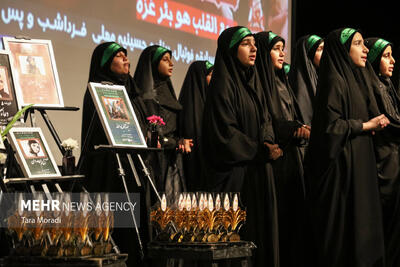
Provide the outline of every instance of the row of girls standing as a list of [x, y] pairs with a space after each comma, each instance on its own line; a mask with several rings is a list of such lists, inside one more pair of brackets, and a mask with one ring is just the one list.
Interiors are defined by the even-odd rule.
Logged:
[[[289, 76], [289, 82], [297, 99], [304, 122], [312, 124], [311, 138], [306, 151], [305, 167], [307, 224], [305, 229], [309, 237], [307, 265], [314, 266], [400, 266], [399, 237], [399, 152], [398, 130], [399, 116], [399, 95], [390, 78], [392, 74], [395, 62], [392, 55], [392, 44], [380, 38], [368, 38], [364, 40], [360, 32], [350, 28], [343, 28], [331, 32], [324, 41], [315, 35], [300, 37], [295, 50], [295, 56]], [[323, 50], [322, 59], [319, 50]]]
[[351, 28], [344, 28], [333, 31], [323, 40], [314, 35], [303, 38], [289, 76], [293, 91], [283, 70], [284, 58], [284, 40], [270, 32], [262, 32], [254, 35], [244, 27], [234, 27], [223, 32], [219, 38], [213, 76], [208, 91], [203, 118], [202, 150], [208, 188], [217, 191], [241, 191], [241, 199], [248, 212], [248, 219], [243, 231], [244, 238], [255, 242], [258, 248], [255, 253], [255, 266], [399, 266], [399, 152], [398, 132], [399, 97], [389, 78], [393, 69], [394, 61], [391, 54], [391, 44], [381, 40], [367, 39], [371, 52], [365, 45], [361, 33]]
[[[396, 222], [398, 218], [398, 199], [396, 159], [395, 118], [395, 93], [383, 96], [379, 88], [386, 85], [382, 77], [374, 73], [369, 63], [363, 64], [366, 54], [360, 33], [349, 28], [332, 31], [324, 41], [316, 36], [307, 36], [302, 40], [289, 74], [289, 82], [283, 69], [285, 40], [271, 32], [263, 32], [253, 35], [247, 28], [239, 26], [227, 29], [220, 34], [214, 67], [208, 62], [195, 62], [189, 67], [178, 102], [170, 78], [173, 66], [171, 51], [159, 46], [148, 47], [142, 52], [133, 78], [129, 73], [129, 63], [126, 50], [115, 43], [106, 43], [98, 46], [93, 53], [89, 81], [106, 81], [125, 85], [142, 128], [146, 133], [146, 116], [159, 114], [166, 123], [159, 142], [166, 149], [161, 153], [147, 155], [146, 162], [150, 166], [157, 188], [170, 194], [184, 190], [186, 185], [192, 191], [198, 190], [240, 192], [242, 204], [247, 210], [247, 221], [242, 231], [243, 239], [254, 241], [257, 246], [254, 258], [254, 266], [384, 266], [384, 258], [394, 266], [398, 266], [398, 248], [396, 244], [400, 234]], [[82, 131], [84, 155], [84, 169], [90, 191], [123, 192], [117, 187], [118, 179], [114, 154], [93, 151], [93, 145], [107, 143], [88, 91], [85, 96]], [[115, 238], [122, 251], [129, 253], [129, 264], [145, 266], [138, 253], [137, 243], [132, 238], [134, 231], [116, 229]], [[146, 225], [148, 218], [146, 211], [154, 200], [150, 198], [149, 187], [139, 188], [131, 184], [131, 191], [141, 192], [142, 240], [145, 244], [149, 234]], [[387, 186], [378, 186], [376, 159], [380, 160], [379, 172], [384, 178], [387, 165], [393, 167], [396, 175], [378, 180]], [[372, 133], [387, 127], [390, 118], [393, 133], [391, 139], [382, 131], [372, 137]], [[381, 208], [382, 188], [386, 195], [383, 222]], [[92, 133], [86, 132], [90, 124], [94, 124]], [[326, 52], [319, 61], [324, 43]], [[379, 153], [376, 140], [381, 140]], [[207, 80], [212, 72], [212, 77], [209, 86]], [[175, 151], [187, 152], [183, 156]], [[375, 59], [384, 55], [383, 50]], [[387, 104], [390, 99], [392, 110]]]
[[383, 39], [371, 38], [364, 40], [360, 32], [350, 27], [333, 31], [327, 36], [319, 70], [318, 81], [313, 111], [311, 136], [306, 159], [307, 164], [308, 194], [313, 257], [313, 266], [399, 266], [399, 179], [399, 144], [396, 134], [398, 128], [399, 98], [390, 80], [394, 65], [391, 44]]

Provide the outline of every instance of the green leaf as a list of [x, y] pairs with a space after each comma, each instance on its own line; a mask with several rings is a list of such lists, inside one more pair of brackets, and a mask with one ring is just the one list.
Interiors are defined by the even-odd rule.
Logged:
[[4, 130], [4, 131], [1, 132], [1, 137], [4, 139], [6, 135], [7, 135], [9, 131], [17, 120], [23, 115], [25, 111], [32, 107], [35, 104], [31, 104], [29, 105], [23, 107], [25, 108], [23, 108], [16, 113], [11, 121], [12, 122], [9, 122]]

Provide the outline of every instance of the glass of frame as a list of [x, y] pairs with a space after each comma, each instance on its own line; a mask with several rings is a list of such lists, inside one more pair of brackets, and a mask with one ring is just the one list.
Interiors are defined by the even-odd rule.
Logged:
[[57, 70], [51, 40], [28, 39], [18, 39], [11, 37], [3, 37], [4, 48], [10, 52], [11, 56], [11, 65], [19, 108], [31, 104], [42, 107], [64, 107], [63, 99]]
[[14, 127], [8, 132], [8, 139], [12, 146], [19, 164], [20, 165], [25, 176], [31, 178], [54, 177], [61, 176], [61, 174], [40, 128]]
[[119, 147], [147, 147], [144, 137], [129, 98], [124, 86], [116, 85], [109, 85], [98, 83], [91, 83], [89, 85], [89, 89], [101, 121], [109, 142], [112, 146]]

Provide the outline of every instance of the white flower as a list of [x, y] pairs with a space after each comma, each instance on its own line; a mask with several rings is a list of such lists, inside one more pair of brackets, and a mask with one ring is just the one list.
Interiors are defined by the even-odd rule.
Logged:
[[5, 164], [6, 158], [7, 158], [7, 154], [3, 153], [0, 153], [0, 164]]
[[77, 149], [79, 146], [77, 141], [71, 138], [67, 138], [69, 139], [64, 140], [61, 145], [67, 150], [70, 150]]

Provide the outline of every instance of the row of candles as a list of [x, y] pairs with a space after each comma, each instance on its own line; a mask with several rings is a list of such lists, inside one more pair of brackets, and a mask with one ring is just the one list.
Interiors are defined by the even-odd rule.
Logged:
[[164, 193], [160, 202], [152, 210], [150, 214], [150, 220], [156, 231], [156, 241], [179, 242], [227, 242], [240, 241], [239, 231], [246, 220], [246, 210], [239, 205], [239, 193], [229, 193], [185, 192], [179, 194], [169, 201]]

